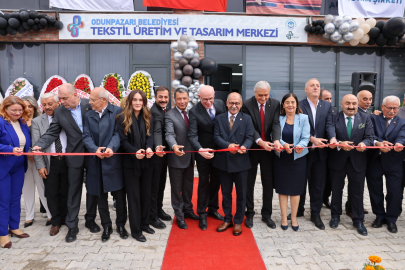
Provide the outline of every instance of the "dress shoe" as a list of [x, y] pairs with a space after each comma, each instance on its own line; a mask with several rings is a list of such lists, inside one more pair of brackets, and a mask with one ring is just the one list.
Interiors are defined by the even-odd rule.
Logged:
[[60, 225], [56, 225], [58, 226], [52, 226], [49, 233], [51, 235], [49, 236], [54, 236], [58, 234], [60, 229]]
[[325, 228], [324, 224], [321, 219], [319, 215], [311, 215], [311, 220], [315, 225], [318, 229], [324, 230]]
[[217, 228], [217, 232], [223, 232], [227, 230], [228, 228], [233, 227], [233, 223], [231, 222], [227, 223], [229, 222], [224, 222]]
[[110, 238], [110, 236], [113, 230], [112, 231], [112, 227], [106, 226], [104, 229], [104, 230], [101, 237], [102, 242], [107, 242]]
[[176, 219], [177, 224], [180, 229], [188, 229], [188, 227], [185, 221], [183, 220]]
[[191, 212], [189, 213], [184, 213], [184, 218], [186, 218], [194, 220], [199, 220], [199, 216], [194, 213], [195, 212]]
[[29, 222], [25, 222], [24, 224], [24, 228], [26, 228], [32, 226], [35, 220], [33, 218], [33, 220]]
[[329, 200], [326, 200], [322, 203], [324, 204], [326, 208], [330, 209], [331, 207]]
[[11, 237], [15, 237], [14, 236], [18, 238], [27, 238], [31, 236], [26, 233], [23, 233], [18, 235], [14, 233], [10, 230], [9, 231], [9, 235], [10, 233]]
[[158, 217], [153, 218], [155, 219], [150, 219], [149, 222], [149, 224], [153, 226], [154, 228], [158, 229], [162, 229], [166, 228], [166, 224], [161, 221]]
[[338, 227], [340, 220], [340, 218], [332, 218], [329, 223], [329, 224], [331, 228], [336, 229]]
[[154, 234], [155, 232], [152, 228], [148, 227], [149, 228], [143, 229], [141, 230], [149, 234]]
[[397, 227], [395, 223], [387, 223], [387, 228], [389, 232], [393, 233], [397, 233], [398, 231]]
[[262, 217], [262, 221], [264, 221], [269, 228], [274, 229], [276, 228], [276, 225], [273, 220], [269, 217]]
[[358, 222], [360, 223], [353, 224], [353, 225], [357, 230], [358, 233], [363, 236], [367, 236], [367, 230], [364, 225], [363, 222]]
[[117, 231], [121, 239], [127, 239], [128, 237], [128, 232], [126, 230], [124, 226], [117, 226]]
[[164, 212], [163, 209], [161, 209], [157, 211], [157, 214], [160, 219], [165, 221], [169, 221], [171, 220], [171, 216]]
[[204, 231], [205, 230], [207, 230], [207, 218], [201, 218], [200, 216], [199, 224], [199, 228]]
[[1, 246], [0, 244], [1, 248], [6, 248], [10, 249], [12, 246], [12, 242], [11, 241], [9, 242], [4, 245], [1, 244]]
[[235, 224], [233, 230], [233, 234], [234, 236], [238, 236], [241, 235], [242, 231], [242, 227], [241, 224]]
[[[297, 214], [296, 218], [297, 217], [303, 217], [304, 215], [304, 211], [298, 211]], [[291, 215], [290, 213], [287, 217], [287, 220], [291, 220]]]
[[298, 231], [299, 230], [299, 226], [300, 225], [296, 226], [291, 225], [291, 226], [293, 230], [294, 231]]
[[384, 225], [382, 224], [387, 224], [386, 220], [385, 219], [381, 219], [377, 218], [373, 221], [372, 226], [374, 228], [380, 228]]
[[135, 239], [140, 242], [146, 242], [147, 240], [145, 236], [144, 235], [136, 236], [132, 235], [134, 239]]
[[283, 229], [281, 230], [285, 230], [284, 231], [288, 229], [288, 224], [286, 225], [285, 226], [281, 224], [280, 227]]
[[246, 227], [248, 228], [252, 228], [253, 226], [253, 217], [246, 217], [245, 224]]
[[85, 223], [85, 227], [89, 229], [91, 233], [97, 233], [101, 231], [100, 226], [96, 224], [94, 220], [89, 220], [91, 221], [86, 221]]
[[65, 238], [65, 241], [69, 243], [72, 242], [73, 242], [77, 239], [77, 235], [79, 231], [79, 228], [77, 227], [73, 228], [69, 228], [68, 231], [68, 232]]
[[211, 217], [212, 217], [218, 220], [223, 221], [224, 221], [224, 217], [221, 215], [216, 211], [217, 212], [208, 212], [208, 216]]
[[47, 220], [46, 224], [44, 225], [46, 226], [50, 226], [52, 224], [51, 220]]

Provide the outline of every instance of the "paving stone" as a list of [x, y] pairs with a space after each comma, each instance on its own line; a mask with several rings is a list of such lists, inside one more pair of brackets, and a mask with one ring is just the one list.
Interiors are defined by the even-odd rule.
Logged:
[[85, 262], [71, 261], [69, 265], [68, 265], [66, 269], [86, 269], [87, 267], [90, 263], [91, 262]]

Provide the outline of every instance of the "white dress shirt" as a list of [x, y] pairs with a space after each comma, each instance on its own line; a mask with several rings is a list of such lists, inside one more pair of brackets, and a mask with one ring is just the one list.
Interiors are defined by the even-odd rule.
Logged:
[[[348, 121], [347, 117], [348, 117], [347, 115], [343, 113], [344, 114], [345, 124], [347, 128]], [[354, 126], [354, 121], [355, 117], [353, 116], [350, 117], [352, 121], [352, 131]], [[341, 148], [338, 146], [337, 149], [339, 152]], [[341, 141], [338, 141], [338, 143], [339, 145]]]
[[[261, 106], [262, 104], [261, 104], [258, 102], [257, 101], [258, 105], [259, 113], [260, 115]], [[265, 105], [267, 104], [263, 104], [263, 113], [265, 114], [265, 108], [266, 106]], [[262, 140], [263, 139], [259, 138], [255, 141], [256, 143], [257, 145], [261, 139]]]
[[210, 113], [210, 109], [212, 113], [215, 117], [216, 111], [214, 105], [212, 105], [211, 108], [207, 109], [206, 110], [209, 116], [211, 117]]
[[364, 109], [359, 106], [358, 109], [362, 110], [363, 112], [367, 113], [367, 109]]
[[[182, 109], [181, 111], [176, 105], [176, 108], [180, 113], [184, 120], [184, 114], [182, 113]], [[187, 115], [188, 118], [189, 116], [187, 110], [185, 110]]]
[[[232, 114], [228, 111], [228, 124], [230, 122]], [[237, 113], [233, 116], [235, 116], [234, 121], [235, 123], [236, 118], [238, 113]]]
[[96, 112], [98, 113], [100, 118], [101, 118], [103, 113], [107, 107], [109, 105], [107, 104], [102, 110], [101, 112]]
[[[65, 151], [67, 143], [67, 137], [65, 131], [62, 129], [59, 135], [60, 141], [61, 141], [62, 149], [62, 153], [65, 153]], [[53, 142], [50, 147], [51, 147], [50, 152], [52, 153], [56, 153], [55, 143]], [[49, 126], [52, 122], [53, 117], [48, 115], [48, 118]]]
[[[316, 116], [316, 110], [317, 106], [319, 103], [319, 98], [317, 101], [316, 107], [307, 97], [307, 99], [311, 109], [313, 120], [313, 125], [315, 130]], [[315, 135], [314, 137], [316, 137]]]

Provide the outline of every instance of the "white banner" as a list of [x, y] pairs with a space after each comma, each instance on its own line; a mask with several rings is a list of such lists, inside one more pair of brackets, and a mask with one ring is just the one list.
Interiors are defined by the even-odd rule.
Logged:
[[133, 0], [85, 0], [87, 1], [79, 0], [49, 0], [49, 7], [51, 8], [53, 7], [74, 10], [97, 11], [133, 11], [134, 9]]
[[340, 16], [347, 15], [354, 17], [363, 17], [367, 18], [374, 17], [403, 17], [404, 14], [405, 0], [338, 0], [338, 8]]
[[209, 15], [134, 14], [60, 14], [60, 20], [64, 23], [65, 27], [59, 32], [59, 39], [78, 40], [104, 40], [108, 39], [119, 40], [176, 40], [183, 34], [187, 34], [192, 36], [199, 40], [236, 41], [288, 42], [307, 42], [307, 34], [304, 30], [306, 23], [306, 18], [243, 16]]

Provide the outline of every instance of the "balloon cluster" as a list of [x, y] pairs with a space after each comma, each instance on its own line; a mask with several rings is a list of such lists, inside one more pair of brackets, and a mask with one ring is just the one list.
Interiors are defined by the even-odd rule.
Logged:
[[36, 31], [47, 28], [60, 30], [63, 28], [63, 24], [61, 21], [57, 21], [55, 17], [44, 14], [39, 14], [34, 10], [20, 9], [19, 12], [8, 13], [0, 14], [0, 36], [6, 36], [7, 34], [14, 35], [18, 32], [18, 33], [23, 34], [27, 31], [31, 30]]
[[[368, 45], [373, 45], [375, 44], [380, 47], [387, 46], [392, 46], [398, 43], [405, 43], [405, 37], [404, 39], [405, 29], [405, 22], [404, 18], [400, 17], [394, 17], [386, 21], [379, 21], [374, 24], [370, 29], [368, 33], [369, 38]], [[366, 22], [370, 20], [369, 18]]]
[[309, 33], [310, 34], [321, 35], [325, 34], [325, 30], [324, 29], [325, 25], [324, 20], [315, 20], [317, 21], [313, 21], [312, 24], [309, 24], [305, 26], [305, 31]]
[[217, 69], [217, 63], [213, 59], [206, 57], [200, 60], [197, 52], [198, 45], [194, 37], [185, 35], [182, 35], [178, 41], [171, 43], [170, 48], [174, 53], [172, 58], [175, 60], [174, 69], [174, 75], [175, 79], [173, 80], [171, 85], [173, 89], [183, 88], [188, 91], [190, 100], [190, 102], [187, 107], [189, 109], [199, 102], [199, 98], [198, 100], [199, 88], [204, 85], [199, 83], [200, 78], [205, 75], [211, 75], [215, 73]]

